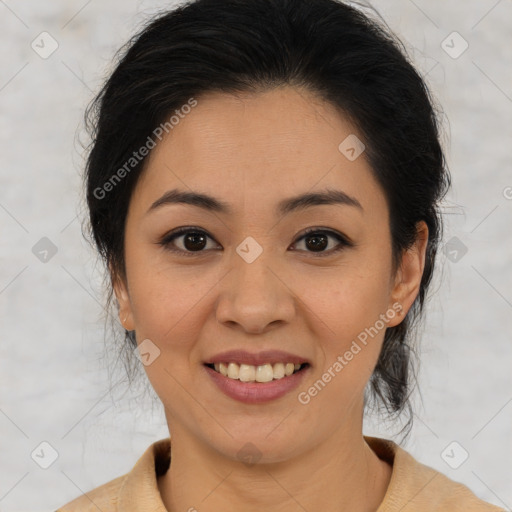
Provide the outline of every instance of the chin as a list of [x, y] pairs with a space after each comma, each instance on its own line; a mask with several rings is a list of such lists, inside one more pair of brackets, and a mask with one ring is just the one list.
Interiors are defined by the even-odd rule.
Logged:
[[233, 460], [242, 462], [248, 466], [255, 464], [274, 463], [286, 461], [296, 456], [305, 449], [304, 443], [299, 440], [297, 434], [287, 431], [281, 431], [277, 433], [267, 429], [241, 429], [240, 433], [231, 432], [233, 437], [225, 436], [221, 439], [209, 439], [210, 446], [222, 456]]

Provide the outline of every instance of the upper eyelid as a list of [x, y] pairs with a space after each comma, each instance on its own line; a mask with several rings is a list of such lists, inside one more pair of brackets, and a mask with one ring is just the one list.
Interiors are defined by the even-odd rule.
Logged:
[[177, 228], [176, 230], [167, 233], [161, 238], [160, 243], [164, 244], [170, 241], [185, 235], [190, 232], [198, 232], [205, 235], [211, 239], [218, 243], [213, 236], [208, 233], [207, 231], [202, 228], [196, 228], [192, 226], [192, 227]]

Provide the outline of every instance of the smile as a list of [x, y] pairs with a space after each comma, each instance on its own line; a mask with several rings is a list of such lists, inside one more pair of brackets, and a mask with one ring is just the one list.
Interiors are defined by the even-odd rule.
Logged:
[[311, 368], [309, 363], [269, 363], [256, 365], [232, 363], [207, 363], [202, 366], [216, 388], [231, 399], [248, 404], [260, 404], [278, 399], [290, 393], [300, 385], [310, 372]]
[[284, 378], [290, 376], [295, 373], [300, 371], [308, 365], [307, 363], [299, 364], [295, 363], [284, 363], [280, 362], [272, 364], [269, 363], [257, 366], [248, 364], [238, 364], [234, 362], [224, 363], [214, 363], [206, 365], [227, 378], [249, 383], [254, 382], [265, 383]]

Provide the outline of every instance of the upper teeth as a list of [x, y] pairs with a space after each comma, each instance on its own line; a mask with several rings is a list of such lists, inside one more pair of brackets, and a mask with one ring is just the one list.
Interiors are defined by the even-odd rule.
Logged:
[[214, 367], [216, 371], [229, 378], [246, 382], [269, 382], [275, 379], [279, 379], [292, 374], [302, 366], [300, 364], [286, 363], [265, 364], [258, 366], [243, 364], [239, 365], [236, 363], [233, 362], [229, 363], [215, 363]]

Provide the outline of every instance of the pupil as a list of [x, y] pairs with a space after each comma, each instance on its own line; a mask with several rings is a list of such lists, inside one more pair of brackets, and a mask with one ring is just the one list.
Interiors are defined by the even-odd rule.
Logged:
[[186, 236], [185, 235], [184, 244], [187, 249], [192, 251], [197, 250], [204, 248], [205, 243], [205, 236], [200, 233], [191, 233]]
[[[326, 241], [327, 237], [324, 235], [311, 235], [305, 240], [313, 240], [313, 244], [306, 242], [306, 243], [310, 249], [316, 250], [321, 249], [325, 249], [326, 245]], [[321, 240], [320, 242], [318, 241]]]

